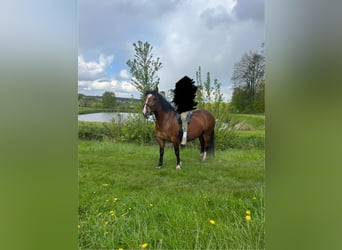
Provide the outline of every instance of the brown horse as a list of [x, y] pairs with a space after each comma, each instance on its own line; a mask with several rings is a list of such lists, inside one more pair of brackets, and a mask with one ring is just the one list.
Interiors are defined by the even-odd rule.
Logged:
[[[163, 164], [164, 147], [166, 141], [172, 141], [177, 161], [176, 170], [181, 169], [181, 164], [179, 152], [180, 139], [182, 135], [181, 127], [179, 123], [179, 117], [176, 111], [168, 101], [156, 91], [147, 91], [145, 95], [145, 103], [143, 109], [143, 115], [147, 118], [154, 113], [155, 119], [155, 126], [158, 143], [160, 147], [160, 155], [159, 162], [156, 168], [160, 169]], [[187, 140], [190, 141], [199, 138], [201, 147], [200, 160], [205, 161], [207, 152], [214, 155], [214, 136], [215, 118], [209, 111], [203, 110], [196, 110], [192, 112], [190, 124], [188, 125]]]

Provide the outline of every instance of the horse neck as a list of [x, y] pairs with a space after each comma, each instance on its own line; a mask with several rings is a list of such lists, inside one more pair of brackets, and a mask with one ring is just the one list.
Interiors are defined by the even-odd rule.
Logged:
[[167, 112], [163, 110], [161, 106], [159, 106], [156, 111], [155, 113], [156, 119], [156, 123], [159, 128], [161, 128], [166, 125], [170, 122], [173, 116], [175, 116], [174, 112], [172, 110], [168, 111]]

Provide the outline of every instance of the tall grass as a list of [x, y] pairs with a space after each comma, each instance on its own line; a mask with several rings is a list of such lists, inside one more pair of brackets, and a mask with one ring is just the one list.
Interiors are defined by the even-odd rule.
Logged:
[[[79, 141], [79, 249], [140, 249], [142, 244], [147, 243], [147, 249], [261, 249], [265, 246], [264, 237], [264, 150], [238, 150], [218, 151], [215, 158], [208, 158], [206, 163], [200, 164], [198, 150], [188, 148], [181, 150], [182, 168], [181, 172], [175, 170], [176, 163], [174, 153], [171, 148], [165, 150], [164, 167], [160, 170], [155, 169], [159, 155], [157, 146], [141, 146], [134, 144], [121, 144], [108, 141], [101, 142], [95, 141]], [[246, 210], [251, 211], [251, 220], [246, 220]]]

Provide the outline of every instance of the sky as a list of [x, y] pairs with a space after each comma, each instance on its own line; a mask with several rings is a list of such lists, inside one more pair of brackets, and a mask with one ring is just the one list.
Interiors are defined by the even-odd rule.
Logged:
[[156, 73], [160, 78], [159, 90], [167, 91], [174, 88], [176, 82], [186, 75], [196, 81], [196, 72], [200, 65], [202, 73], [202, 82], [206, 79], [207, 72], [210, 72], [212, 83], [215, 78], [222, 84], [221, 90], [225, 101], [229, 101], [233, 92], [231, 80], [234, 64], [238, 62], [244, 53], [250, 51], [261, 51], [261, 46], [264, 42], [264, 0], [104, 0], [78, 0], [79, 14], [78, 89], [79, 93], [90, 95], [101, 95], [106, 91], [113, 91], [117, 97], [129, 97], [140, 98], [140, 93], [131, 85], [129, 68], [126, 63], [129, 59], [133, 59], [135, 54], [133, 43], [139, 41], [150, 43], [153, 47], [152, 53], [154, 58], [159, 57], [163, 67]]

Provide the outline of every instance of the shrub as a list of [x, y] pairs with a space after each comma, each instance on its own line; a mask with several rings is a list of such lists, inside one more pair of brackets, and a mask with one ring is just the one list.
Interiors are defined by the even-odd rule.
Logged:
[[[157, 144], [157, 139], [155, 133], [154, 123], [146, 121], [143, 117], [133, 117], [122, 123], [101, 123], [79, 122], [79, 139], [90, 140], [108, 140], [116, 142], [123, 142], [139, 144]], [[216, 150], [239, 149], [264, 149], [264, 131], [237, 131], [223, 126], [222, 123], [218, 122], [215, 132], [215, 146]], [[199, 148], [199, 140], [195, 140], [188, 143], [187, 147], [195, 148]]]
[[236, 132], [232, 130], [224, 129], [217, 129], [215, 133], [215, 145], [216, 149], [226, 150], [227, 149], [236, 147], [238, 138]]
[[115, 122], [104, 124], [106, 131], [106, 139], [113, 140], [117, 142], [125, 142], [143, 144], [150, 144], [156, 141], [156, 138], [154, 128], [154, 124], [145, 120], [141, 117], [131, 117], [123, 123], [115, 123]]
[[106, 133], [104, 126], [100, 123], [80, 122], [77, 124], [79, 125], [78, 128], [79, 139], [92, 140], [103, 140], [104, 137]]

